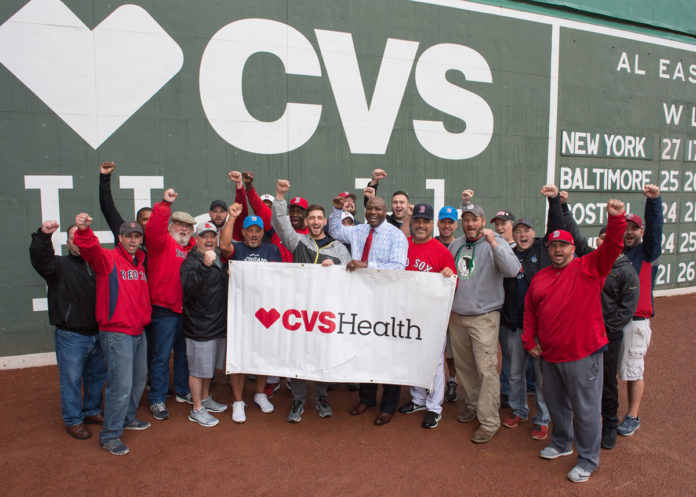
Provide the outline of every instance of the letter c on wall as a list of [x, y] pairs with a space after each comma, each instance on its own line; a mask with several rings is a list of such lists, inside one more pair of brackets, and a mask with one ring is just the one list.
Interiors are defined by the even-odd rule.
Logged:
[[228, 24], [215, 33], [209, 42], [202, 56], [199, 76], [200, 97], [204, 111], [213, 128], [226, 141], [239, 149], [258, 154], [280, 154], [296, 149], [308, 141], [314, 133], [320, 121], [322, 106], [313, 104], [287, 103], [285, 111], [278, 120], [271, 122], [260, 121], [251, 116], [244, 103], [242, 89], [242, 75], [246, 61], [255, 53], [266, 52], [277, 56], [283, 64], [287, 74], [313, 76], [321, 76], [321, 68], [317, 55], [308, 39], [297, 30], [283, 23], [266, 19], [243, 19]]

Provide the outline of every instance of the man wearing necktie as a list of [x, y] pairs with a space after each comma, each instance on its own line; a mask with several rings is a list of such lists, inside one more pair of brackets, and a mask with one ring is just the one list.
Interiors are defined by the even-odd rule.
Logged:
[[[346, 266], [348, 271], [364, 268], [370, 268], [394, 270], [404, 270], [407, 258], [408, 243], [404, 234], [386, 221], [386, 205], [383, 199], [376, 197], [369, 199], [366, 208], [366, 224], [346, 226], [340, 222], [344, 199], [340, 196], [333, 199], [334, 208], [329, 218], [330, 233], [339, 241], [351, 244], [351, 259]], [[384, 384], [380, 412], [374, 421], [379, 427], [390, 422], [397, 407], [401, 386]], [[368, 408], [376, 405], [377, 384], [361, 384], [359, 393], [360, 401], [351, 411], [351, 415], [359, 415], [365, 413]]]

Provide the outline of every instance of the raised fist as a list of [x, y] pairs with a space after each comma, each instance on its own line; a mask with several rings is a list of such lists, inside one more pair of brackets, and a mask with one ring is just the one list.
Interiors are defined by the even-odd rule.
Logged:
[[242, 205], [239, 203], [234, 203], [228, 208], [230, 216], [231, 217], [236, 219], [242, 212]]
[[106, 175], [111, 175], [115, 168], [115, 163], [113, 162], [102, 162], [100, 166], [100, 173]]
[[238, 171], [229, 171], [228, 175], [231, 181], [235, 183], [237, 187], [241, 187], [243, 179], [242, 178], [242, 174]]
[[168, 188], [170, 189], [165, 190], [163, 197], [164, 200], [170, 203], [171, 203], [176, 199], [178, 195], [173, 188]]
[[53, 220], [48, 220], [43, 222], [41, 227], [41, 231], [46, 234], [52, 234], [58, 229], [59, 225], [57, 221]]
[[337, 209], [341, 210], [343, 209], [344, 199], [343, 197], [338, 196], [333, 199], [333, 206]]
[[242, 173], [242, 178], [244, 183], [246, 187], [250, 186], [254, 179], [254, 173], [251, 171], [245, 171], [243, 172]]
[[366, 186], [363, 191], [364, 196], [369, 199], [374, 198], [375, 194], [375, 190], [373, 187], [367, 186]]
[[466, 189], [462, 192], [462, 196], [461, 196], [463, 205], [464, 204], [469, 204], [471, 201], [474, 195], [474, 191], [470, 189]]
[[556, 185], [550, 184], [545, 184], [541, 189], [541, 194], [546, 197], [549, 198], [555, 198], [559, 193], [558, 187]]
[[494, 249], [497, 245], [497, 241], [495, 236], [495, 232], [493, 230], [486, 228], [482, 229], [482, 234], [486, 242], [489, 243]]
[[610, 199], [607, 203], [607, 211], [608, 215], [613, 216], [623, 215], [625, 212], [625, 206], [623, 202], [619, 200], [615, 199]]
[[560, 199], [562, 205], [567, 203], [568, 197], [569, 195], [567, 191], [559, 191]]
[[217, 257], [216, 252], [213, 250], [206, 250], [204, 254], [204, 264], [209, 267], [210, 266], [214, 263]]
[[655, 199], [659, 197], [660, 192], [658, 186], [653, 184], [649, 184], [644, 187], [644, 191], [643, 192], [644, 196], [651, 199]]
[[382, 169], [375, 169], [372, 174], [372, 179], [374, 182], [378, 182], [385, 178], [388, 174]]
[[281, 179], [277, 179], [277, 186], [276, 190], [278, 195], [282, 195], [290, 189], [290, 185], [289, 181]]
[[75, 220], [75, 224], [79, 230], [83, 230], [89, 228], [93, 220], [87, 213], [81, 213], [76, 216]]

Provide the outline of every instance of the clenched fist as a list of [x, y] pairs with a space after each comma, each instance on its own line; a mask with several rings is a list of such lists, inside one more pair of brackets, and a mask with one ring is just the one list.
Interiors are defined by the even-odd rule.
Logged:
[[237, 188], [241, 188], [243, 179], [242, 174], [238, 171], [229, 171], [228, 176], [232, 182], [236, 184]]
[[549, 198], [555, 198], [559, 193], [558, 187], [556, 185], [550, 184], [545, 184], [541, 189], [541, 194], [546, 197]]
[[75, 220], [75, 224], [79, 230], [83, 230], [89, 228], [93, 220], [87, 213], [81, 213], [76, 216]]
[[164, 200], [170, 203], [174, 202], [178, 195], [173, 188], [168, 188], [170, 189], [165, 190], [163, 197]]
[[341, 210], [343, 209], [344, 199], [343, 197], [338, 196], [333, 199], [333, 206], [337, 209]]
[[374, 169], [372, 175], [372, 181], [374, 182], [378, 182], [385, 178], [387, 175], [386, 171], [382, 169]]
[[215, 261], [217, 257], [216, 252], [213, 250], [206, 250], [204, 254], [204, 259], [203, 261], [206, 266], [210, 267]]
[[482, 234], [486, 242], [493, 248], [495, 248], [498, 244], [497, 239], [496, 241], [495, 233], [493, 230], [486, 228], [482, 229]]
[[100, 166], [100, 173], [106, 175], [111, 175], [112, 173], [115, 169], [115, 163], [113, 162], [102, 162]]
[[469, 204], [471, 201], [474, 195], [474, 191], [470, 189], [465, 189], [462, 193], [461, 200], [462, 198], [462, 204]]
[[658, 186], [653, 184], [649, 184], [644, 187], [644, 191], [643, 192], [644, 196], [651, 199], [655, 199], [659, 197], [660, 192]]
[[53, 220], [48, 220], [43, 222], [41, 227], [41, 231], [46, 234], [52, 234], [58, 229], [59, 225], [57, 221]]
[[375, 194], [375, 190], [373, 187], [367, 186], [366, 186], [363, 191], [364, 196], [369, 199], [374, 198]]
[[615, 199], [610, 199], [607, 203], [607, 211], [608, 215], [613, 216], [617, 216], [625, 214], [625, 206], [623, 202], [619, 200]]
[[234, 203], [228, 208], [230, 216], [231, 217], [236, 219], [242, 212], [243, 206], [239, 203]]
[[242, 173], [242, 177], [244, 184], [247, 188], [251, 185], [254, 179], [254, 173], [251, 171], [245, 171], [243, 172]]

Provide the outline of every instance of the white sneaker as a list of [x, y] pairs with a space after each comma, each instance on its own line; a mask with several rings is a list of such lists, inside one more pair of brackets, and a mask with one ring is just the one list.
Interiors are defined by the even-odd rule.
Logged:
[[563, 456], [571, 455], [573, 451], [572, 452], [572, 447], [569, 451], [561, 452], [554, 447], [550, 445], [540, 451], [539, 457], [548, 460], [553, 460]]
[[207, 427], [211, 427], [215, 426], [219, 423], [218, 419], [209, 414], [205, 407], [201, 407], [198, 411], [191, 409], [188, 418], [191, 422], [196, 422], [202, 426]]
[[570, 481], [578, 483], [587, 481], [592, 473], [582, 468], [578, 465], [577, 465], [566, 475]]
[[246, 419], [245, 409], [246, 405], [243, 401], [233, 402], [232, 408], [233, 406], [232, 420], [236, 423], [245, 423]]
[[274, 406], [270, 402], [267, 397], [266, 393], [257, 393], [254, 397], [254, 404], [260, 408], [263, 413], [270, 413], [274, 411]]

